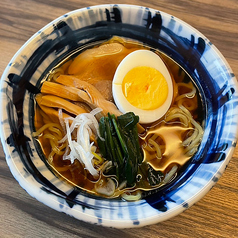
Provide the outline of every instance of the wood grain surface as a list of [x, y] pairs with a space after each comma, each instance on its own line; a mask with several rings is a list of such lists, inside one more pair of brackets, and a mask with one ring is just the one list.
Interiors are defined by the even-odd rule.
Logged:
[[[165, 222], [141, 228], [120, 230], [95, 226], [79, 221], [64, 214], [55, 211], [40, 203], [26, 193], [12, 176], [6, 162], [2, 147], [0, 147], [0, 237], [83, 237], [87, 238], [116, 237], [130, 238], [135, 237], [195, 237], [238, 237], [238, 146], [233, 156], [226, 171], [216, 185], [205, 197], [183, 213]], [[221, 51], [233, 70], [236, 76], [238, 75], [238, 0], [156, 0], [140, 1], [131, 0], [129, 1], [116, 1], [119, 3], [140, 5], [157, 9], [178, 17], [199, 30]], [[0, 0], [0, 75], [18, 49], [23, 45], [26, 40], [45, 25], [54, 19], [72, 10], [93, 5], [110, 3], [114, 1], [100, 0], [85, 1], [69, 0]]]

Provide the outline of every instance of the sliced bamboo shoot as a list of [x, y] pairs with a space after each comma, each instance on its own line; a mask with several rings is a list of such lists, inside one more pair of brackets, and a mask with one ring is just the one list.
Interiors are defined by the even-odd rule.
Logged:
[[[61, 75], [57, 78], [56, 82], [60, 83], [66, 86], [75, 87], [82, 90], [80, 92], [78, 95], [86, 102], [90, 104], [90, 106], [98, 107], [102, 109], [104, 114], [110, 113], [116, 115], [114, 116], [118, 116], [122, 114], [117, 108], [114, 103], [111, 102], [106, 100], [105, 99], [101, 93], [92, 85], [76, 77], [68, 75]], [[89, 97], [86, 96], [88, 95]]]
[[91, 84], [76, 77], [68, 75], [61, 75], [57, 78], [56, 82], [57, 82], [66, 86], [77, 87], [75, 88], [81, 89], [87, 92], [87, 93], [90, 97], [92, 101], [92, 103], [96, 103], [94, 101], [97, 99], [103, 99], [105, 100], [102, 94], [92, 85]]
[[50, 95], [42, 95], [38, 94], [36, 97], [36, 100], [39, 106], [41, 107], [43, 106], [56, 108], [60, 108], [72, 114], [77, 115], [82, 114], [80, 113], [84, 113], [88, 112], [84, 109], [66, 100], [56, 96]]
[[[42, 106], [41, 104], [40, 108], [43, 112], [43, 113], [47, 115], [47, 117], [44, 117], [43, 119], [47, 118], [45, 119], [49, 121], [43, 121], [46, 123], [49, 123], [53, 121], [55, 122], [59, 121], [59, 115], [58, 111], [54, 108], [46, 107], [48, 106]], [[62, 113], [62, 118], [67, 118], [71, 116], [66, 113]], [[50, 120], [47, 119], [48, 116], [50, 119]]]
[[80, 97], [78, 95], [79, 89], [75, 88], [76, 87], [71, 87], [67, 86], [57, 83], [45, 81], [42, 86], [41, 89], [41, 93], [44, 94], [48, 94], [57, 96], [62, 98], [67, 99], [74, 101], [79, 101], [80, 99]]

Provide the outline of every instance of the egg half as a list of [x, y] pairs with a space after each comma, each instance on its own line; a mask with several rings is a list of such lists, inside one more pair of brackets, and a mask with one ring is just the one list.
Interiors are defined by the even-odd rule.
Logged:
[[131, 53], [124, 58], [118, 66], [113, 79], [112, 88], [113, 97], [116, 104], [120, 111], [124, 113], [129, 112], [133, 112], [140, 117], [140, 123], [151, 123], [161, 118], [168, 110], [172, 102], [173, 96], [173, 83], [169, 71], [161, 58], [154, 52], [147, 50], [138, 50]]

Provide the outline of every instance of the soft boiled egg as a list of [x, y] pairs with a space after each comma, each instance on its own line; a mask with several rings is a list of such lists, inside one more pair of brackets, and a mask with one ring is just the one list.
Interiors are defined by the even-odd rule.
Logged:
[[161, 118], [166, 113], [170, 106], [173, 98], [173, 83], [169, 71], [161, 58], [154, 52], [147, 50], [138, 50], [131, 53], [124, 58], [118, 66], [113, 79], [112, 90], [114, 100], [118, 108], [122, 113], [133, 112], [140, 117], [140, 123], [151, 123]]

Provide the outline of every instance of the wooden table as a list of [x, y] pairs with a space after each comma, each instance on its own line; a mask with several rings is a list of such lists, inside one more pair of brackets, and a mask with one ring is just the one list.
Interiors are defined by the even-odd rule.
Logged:
[[[238, 146], [226, 171], [215, 187], [200, 201], [180, 215], [162, 223], [141, 228], [120, 230], [95, 226], [79, 221], [64, 214], [55, 211], [40, 203], [26, 193], [13, 178], [6, 163], [3, 151], [1, 146], [0, 151], [0, 237], [98, 237], [131, 237], [227, 237], [238, 237]], [[134, 4], [154, 8], [166, 12], [183, 20], [196, 28], [211, 40], [225, 57], [236, 75], [238, 75], [238, 0], [150, 0], [146, 1], [138, 0], [129, 1], [116, 1], [120, 3]], [[75, 9], [93, 5], [114, 2], [105, 0], [80, 1], [72, 0], [23, 0], [1, 0], [0, 7], [0, 76], [12, 57], [27, 39], [49, 22], [63, 14]]]

